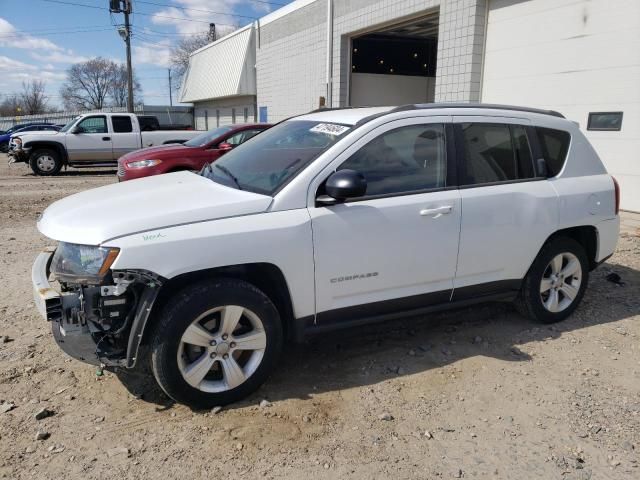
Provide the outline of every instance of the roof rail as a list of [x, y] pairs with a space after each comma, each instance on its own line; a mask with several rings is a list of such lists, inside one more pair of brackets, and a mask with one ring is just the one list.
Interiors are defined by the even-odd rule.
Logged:
[[322, 107], [312, 110], [311, 111], [304, 114], [303, 115], [314, 113], [330, 111], [345, 110], [356, 108], [357, 107], [350, 106], [347, 106], [343, 107]]
[[562, 114], [556, 111], [516, 106], [494, 104], [474, 103], [428, 103], [426, 104], [412, 104], [400, 106], [393, 109], [386, 113], [398, 112], [402, 111], [413, 110], [438, 109], [449, 108], [481, 108], [497, 110], [508, 110], [549, 115], [561, 118], [566, 118]]

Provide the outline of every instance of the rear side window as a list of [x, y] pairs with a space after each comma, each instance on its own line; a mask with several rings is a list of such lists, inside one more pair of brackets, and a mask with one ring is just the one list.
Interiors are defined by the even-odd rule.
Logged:
[[460, 125], [463, 156], [461, 172], [460, 185], [473, 185], [535, 178], [531, 150], [525, 129], [521, 126], [515, 125], [476, 123], [464, 123]]
[[112, 119], [113, 128], [115, 133], [128, 133], [133, 131], [131, 118], [127, 116], [113, 116]]
[[562, 169], [565, 162], [571, 138], [569, 132], [558, 130], [539, 127], [536, 127], [537, 134], [543, 158], [545, 159], [549, 177], [555, 177]]

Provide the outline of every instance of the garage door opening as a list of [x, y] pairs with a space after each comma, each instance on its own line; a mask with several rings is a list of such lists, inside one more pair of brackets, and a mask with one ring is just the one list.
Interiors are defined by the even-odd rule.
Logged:
[[351, 38], [350, 93], [349, 103], [353, 106], [383, 106], [433, 102], [435, 98], [435, 84], [439, 12], [435, 11], [423, 17], [371, 31]]

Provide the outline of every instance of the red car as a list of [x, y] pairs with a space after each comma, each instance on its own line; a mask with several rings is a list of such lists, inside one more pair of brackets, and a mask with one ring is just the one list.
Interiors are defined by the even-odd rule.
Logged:
[[118, 169], [117, 173], [119, 181], [123, 181], [182, 170], [199, 170], [207, 163], [213, 162], [225, 153], [259, 133], [269, 128], [270, 124], [259, 123], [261, 124], [245, 124], [219, 127], [205, 132], [182, 144], [170, 144], [141, 149], [124, 155], [118, 159]]

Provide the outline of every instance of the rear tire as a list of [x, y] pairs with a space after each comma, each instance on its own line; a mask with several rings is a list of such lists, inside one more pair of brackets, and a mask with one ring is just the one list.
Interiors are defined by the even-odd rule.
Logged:
[[29, 164], [32, 170], [36, 175], [43, 176], [52, 176], [58, 174], [62, 167], [62, 160], [60, 155], [57, 151], [50, 149], [38, 149], [32, 153], [29, 160]]
[[189, 286], [177, 294], [165, 307], [161, 313], [151, 337], [151, 366], [157, 382], [167, 395], [176, 401], [200, 409], [225, 405], [242, 399], [257, 389], [267, 378], [276, 364], [283, 342], [283, 329], [277, 309], [265, 294], [247, 282], [233, 279], [218, 279], [200, 282]]
[[9, 148], [9, 142], [7, 141], [5, 142], [1, 142], [0, 145], [0, 153], [7, 153]]
[[538, 254], [524, 280], [516, 306], [523, 315], [533, 320], [547, 324], [558, 322], [568, 317], [577, 308], [583, 297], [588, 283], [589, 267], [587, 256], [583, 247], [573, 239], [566, 237], [558, 237], [546, 243]]

